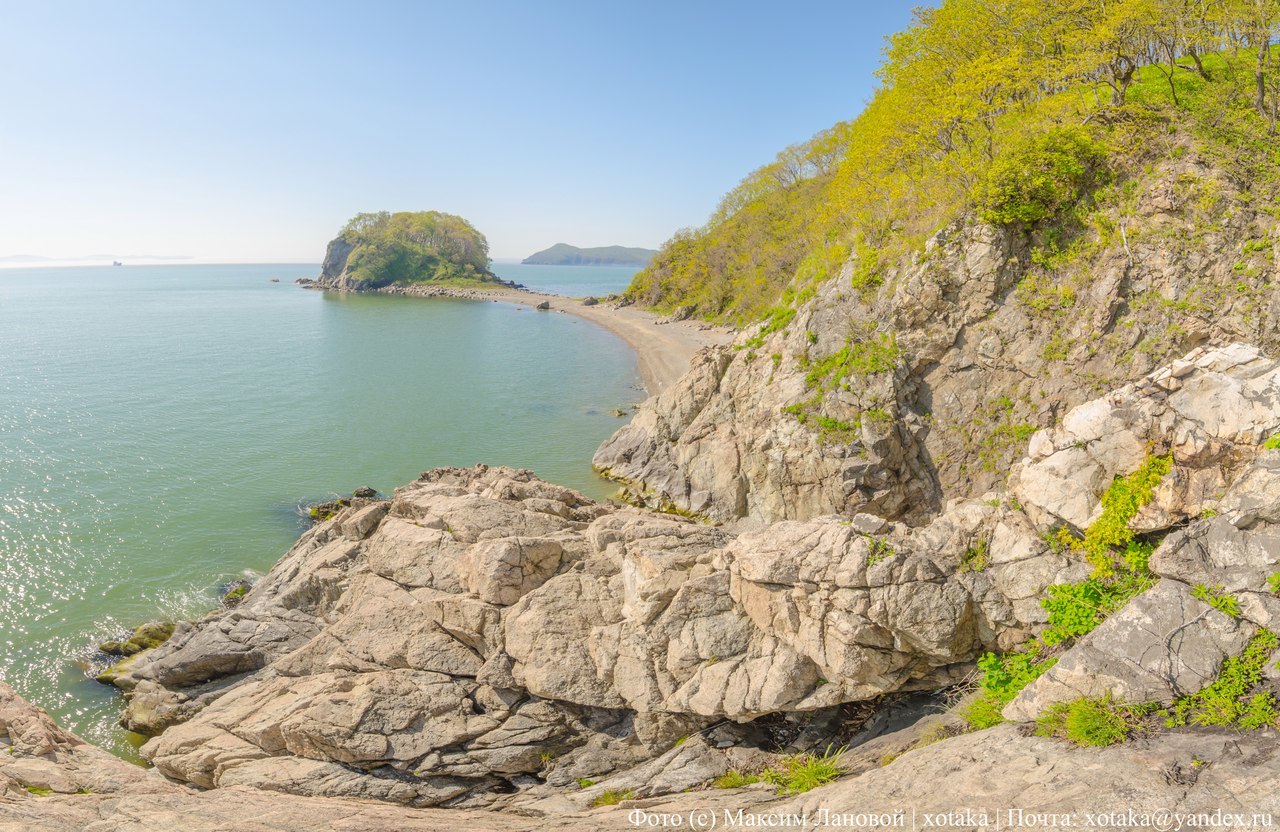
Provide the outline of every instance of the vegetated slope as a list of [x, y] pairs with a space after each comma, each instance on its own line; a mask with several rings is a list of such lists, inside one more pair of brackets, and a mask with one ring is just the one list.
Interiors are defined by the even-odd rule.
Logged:
[[[1280, 351], [1278, 294], [1280, 143], [1272, 134], [1278, 80], [1267, 52], [1262, 111], [1254, 95], [1258, 52], [1227, 50], [1112, 74], [1111, 65], [1085, 64], [1103, 45], [1065, 45], [1037, 63], [1006, 26], [974, 27], [989, 7], [964, 1], [924, 13], [920, 25], [894, 39], [883, 75], [887, 83], [863, 116], [845, 129], [869, 138], [846, 146], [836, 172], [803, 180], [826, 195], [810, 204], [850, 229], [851, 256], [835, 271], [840, 237], [800, 259], [828, 264], [772, 283], [781, 302], [732, 305], [762, 292], [731, 293], [737, 272], [720, 273], [731, 305], [709, 309], [674, 279], [656, 293], [658, 305], [690, 302], [704, 314], [765, 316], [730, 349], [706, 354], [684, 382], [650, 403], [596, 453], [596, 466], [629, 484], [636, 498], [724, 519], [746, 516], [763, 521], [863, 510], [922, 521], [952, 497], [976, 495], [997, 486], [1035, 428], [1052, 426], [1066, 410], [1201, 343], [1242, 340]], [[728, 244], [725, 231], [715, 224], [670, 245], [630, 289], [640, 297], [648, 280], [673, 263], [702, 268], [706, 252]], [[1149, 42], [1112, 36], [1104, 44], [1140, 62]], [[754, 211], [794, 197], [797, 187], [772, 189], [742, 210]], [[929, 76], [950, 79], [933, 103], [918, 96]], [[999, 44], [1014, 52], [1010, 79], [1000, 77]], [[1121, 30], [1164, 37], [1158, 21]], [[1024, 65], [1040, 78], [1029, 86], [1012, 67]], [[866, 146], [878, 141], [886, 157], [865, 160]], [[984, 85], [966, 74], [980, 65], [990, 73]], [[1073, 70], [1051, 81], [1046, 65]], [[1180, 40], [1175, 55], [1189, 55], [1191, 40]], [[964, 55], [964, 62], [947, 64], [942, 55]], [[685, 243], [697, 251], [672, 260]], [[766, 240], [777, 252], [792, 242]]]
[[380, 288], [387, 285], [429, 282], [497, 282], [498, 278], [490, 271], [487, 238], [460, 216], [435, 211], [362, 213], [355, 216], [329, 244], [318, 284], [333, 288], [353, 290]]
[[[896, 259], [960, 214], [985, 207], [988, 218], [1025, 227], [1053, 218], [1075, 198], [1091, 172], [1074, 167], [1091, 159], [1069, 152], [1073, 139], [1139, 151], [1149, 138], [1147, 116], [1162, 114], [1216, 136], [1218, 160], [1242, 174], [1263, 156], [1274, 162], [1274, 128], [1280, 103], [1280, 76], [1269, 40], [1280, 30], [1280, 8], [1275, 3], [1234, 0], [1206, 4], [1169, 0], [1125, 0], [1119, 3], [952, 0], [919, 12], [913, 26], [891, 38], [879, 74], [882, 85], [861, 115], [786, 150], [728, 194], [705, 226], [676, 233], [628, 291], [636, 301], [666, 311], [742, 324], [762, 319], [790, 288], [794, 293], [834, 276], [849, 253], [855, 255], [859, 280], [875, 284]], [[1054, 136], [1025, 172], [1016, 169], [1037, 137]], [[1251, 185], [1273, 192], [1274, 181]]]
[[634, 247], [613, 246], [582, 248], [563, 243], [558, 243], [523, 259], [522, 264], [545, 265], [575, 265], [610, 266], [643, 265], [649, 262], [657, 252], [650, 249]]

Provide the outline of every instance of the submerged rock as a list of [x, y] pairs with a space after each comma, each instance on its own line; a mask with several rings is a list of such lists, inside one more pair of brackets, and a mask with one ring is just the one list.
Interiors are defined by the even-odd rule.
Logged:
[[169, 639], [175, 630], [176, 624], [171, 621], [157, 621], [139, 625], [124, 641], [108, 641], [100, 644], [99, 649], [108, 655], [125, 656], [131, 656], [159, 646]]

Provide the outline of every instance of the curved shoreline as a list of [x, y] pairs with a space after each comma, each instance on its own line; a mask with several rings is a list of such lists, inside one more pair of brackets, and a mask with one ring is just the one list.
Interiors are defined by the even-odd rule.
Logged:
[[[700, 321], [671, 321], [636, 306], [619, 306], [602, 301], [592, 306], [583, 305], [582, 299], [505, 286], [492, 288], [435, 286], [387, 286], [373, 291], [377, 293], [423, 297], [442, 297], [512, 303], [534, 308], [544, 303], [550, 304], [548, 311], [569, 314], [592, 322], [608, 330], [626, 342], [637, 354], [638, 365], [647, 395], [654, 396], [665, 390], [687, 371], [692, 357], [704, 347], [730, 343], [736, 333], [731, 327], [711, 325]], [[303, 285], [307, 288], [340, 291], [313, 282]]]

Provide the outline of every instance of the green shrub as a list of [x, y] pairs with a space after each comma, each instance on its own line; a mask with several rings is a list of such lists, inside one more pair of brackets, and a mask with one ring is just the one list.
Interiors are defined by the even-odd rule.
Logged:
[[866, 563], [868, 567], [880, 562], [895, 554], [895, 549], [882, 538], [868, 537], [869, 547]]
[[846, 749], [834, 750], [829, 746], [822, 755], [802, 754], [785, 757], [777, 766], [762, 772], [761, 779], [778, 787], [780, 794], [797, 794], [805, 792], [836, 779], [841, 773], [840, 764]]
[[987, 540], [980, 539], [962, 555], [959, 572], [981, 572], [989, 565], [989, 554]]
[[979, 696], [961, 711], [960, 716], [972, 728], [976, 730], [992, 727], [1003, 722], [1001, 711], [1020, 691], [1056, 663], [1056, 658], [1042, 658], [1040, 652], [1042, 648], [1038, 642], [1033, 642], [1025, 651], [1000, 655], [988, 653], [978, 660], [977, 666], [981, 674], [979, 682]]
[[591, 786], [595, 785], [595, 781], [587, 778], [579, 778], [575, 781], [579, 787], [583, 789], [588, 788]]
[[1136, 727], [1134, 710], [1113, 700], [1109, 695], [1098, 698], [1082, 698], [1069, 702], [1055, 704], [1044, 710], [1037, 720], [1036, 734], [1043, 736], [1049, 736], [1067, 740], [1079, 746], [1110, 746], [1124, 741]]
[[806, 377], [807, 387], [825, 390], [838, 389], [849, 376], [863, 376], [890, 371], [895, 368], [900, 351], [892, 333], [882, 333], [857, 342], [851, 340], [840, 350], [810, 365]]
[[1268, 691], [1253, 692], [1263, 679], [1263, 672], [1270, 657], [1280, 644], [1280, 639], [1269, 630], [1259, 629], [1241, 654], [1225, 660], [1216, 680], [1198, 692], [1178, 699], [1166, 712], [1166, 723], [1170, 728], [1189, 725], [1234, 727], [1247, 729], [1275, 724], [1280, 714], [1273, 694]]
[[1275, 572], [1270, 575], [1267, 580], [1268, 588], [1272, 593], [1280, 595], [1280, 572]]
[[1280, 434], [1277, 434], [1270, 437], [1264, 442], [1263, 447], [1269, 450], [1280, 449]]
[[1126, 568], [1106, 578], [1091, 577], [1078, 583], [1053, 585], [1048, 587], [1040, 605], [1048, 612], [1048, 625], [1040, 637], [1049, 646], [1090, 633], [1108, 616], [1121, 608], [1134, 596], [1150, 587], [1154, 582], [1147, 569], [1146, 560], [1149, 556], [1151, 547], [1131, 542], [1129, 549], [1135, 553], [1132, 558], [1126, 558]]
[[1090, 186], [1101, 181], [1106, 157], [1104, 150], [1081, 128], [1058, 128], [1045, 131], [1011, 148], [993, 162], [975, 200], [981, 217], [986, 221], [997, 224], [1034, 224], [1056, 213], [1062, 208], [1079, 200]]

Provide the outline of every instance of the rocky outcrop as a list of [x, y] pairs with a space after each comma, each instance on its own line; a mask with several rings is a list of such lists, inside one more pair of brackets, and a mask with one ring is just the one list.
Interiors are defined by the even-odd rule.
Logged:
[[[1195, 693], [1216, 679], [1225, 659], [1240, 654], [1259, 627], [1280, 629], [1280, 599], [1269, 584], [1269, 577], [1280, 573], [1280, 450], [1266, 450], [1214, 504], [1211, 515], [1169, 535], [1151, 557], [1151, 568], [1161, 579], [1066, 652], [1053, 668], [1022, 691], [1003, 711], [1007, 719], [1030, 722], [1051, 705], [1083, 697], [1110, 696], [1120, 701], [1169, 703], [1179, 697]], [[1240, 611], [1231, 615], [1207, 602], [1212, 597], [1230, 598]]]
[[191, 832], [225, 832], [250, 829], [265, 832], [329, 832], [336, 830], [383, 832], [445, 832], [469, 821], [477, 827], [501, 832], [537, 829], [536, 821], [490, 813], [470, 817], [460, 812], [410, 810], [393, 805], [295, 796], [269, 790], [234, 787], [212, 791], [197, 791], [172, 782], [153, 772], [123, 761], [58, 727], [45, 712], [23, 701], [8, 685], [0, 685], [0, 830], [16, 832], [65, 832], [72, 829], [99, 832], [182, 829]]
[[1134, 183], [1134, 208], [1106, 220], [1127, 233], [1103, 238], [1089, 230], [1055, 243], [1006, 229], [960, 224], [944, 229], [908, 260], [883, 268], [854, 260], [807, 299], [744, 332], [732, 347], [705, 351], [682, 382], [642, 405], [640, 413], [600, 448], [593, 461], [601, 471], [626, 483], [635, 498], [654, 506], [668, 505], [723, 521], [746, 517], [762, 523], [865, 511], [915, 523], [927, 522], [950, 498], [975, 497], [1000, 485], [1035, 429], [1055, 427], [1070, 408], [1151, 372], [1156, 366], [1205, 343], [1250, 342], [1273, 354], [1280, 348], [1280, 298], [1273, 290], [1278, 263], [1269, 255], [1277, 232], [1270, 216], [1235, 210], [1207, 229], [1191, 194], [1205, 187], [1235, 205], [1235, 186], [1192, 158], [1164, 163]]
[[[1002, 828], [1018, 825], [1011, 811], [1071, 814], [1074, 826], [1086, 825], [1083, 813], [1152, 813], [1277, 812], [1280, 805], [1273, 783], [1280, 775], [1280, 748], [1274, 734], [1256, 732], [1244, 735], [1205, 731], [1157, 735], [1113, 748], [1079, 749], [1006, 726], [940, 742], [922, 743], [919, 725], [879, 737], [846, 755], [847, 777], [803, 795], [782, 798], [763, 784], [745, 789], [689, 789], [731, 766], [751, 769], [750, 756], [720, 754], [696, 737], [646, 764], [582, 788], [561, 776], [557, 791], [513, 813], [460, 809], [418, 809], [370, 801], [300, 796], [278, 790], [231, 786], [204, 791], [188, 788], [120, 760], [75, 738], [0, 682], [0, 742], [7, 746], [0, 758], [0, 829], [27, 832], [60, 832], [70, 829], [116, 832], [141, 829], [177, 829], [211, 832], [251, 829], [266, 832], [317, 832], [335, 830], [434, 832], [464, 828], [519, 832], [552, 828], [569, 832], [634, 829], [643, 814], [714, 812], [719, 826], [735, 820], [740, 810], [747, 819], [809, 817], [809, 826], [851, 826], [841, 818], [871, 813], [906, 817], [967, 810], [973, 819], [958, 826], [994, 828], [998, 813]], [[626, 798], [619, 806], [592, 807], [606, 791]]]
[[361, 288], [359, 284], [348, 277], [347, 272], [348, 259], [355, 248], [355, 244], [349, 241], [342, 235], [328, 242], [318, 282], [329, 288], [340, 290], [353, 290]]
[[1030, 442], [1027, 461], [1015, 468], [1010, 487], [1037, 524], [1045, 528], [1066, 525], [1078, 531], [1087, 527], [1100, 511], [1098, 497], [1116, 477], [1135, 471], [1152, 454], [1171, 454], [1174, 464], [1171, 475], [1163, 478], [1151, 502], [1134, 521], [1134, 530], [1147, 531], [1172, 527], [1215, 505], [1226, 489], [1254, 459], [1262, 443], [1280, 429], [1280, 366], [1252, 346], [1234, 344], [1214, 350], [1199, 349], [1138, 381], [1068, 412], [1059, 427], [1036, 434]]
[[[562, 784], [630, 768], [671, 749], [678, 740], [719, 722], [746, 723], [770, 713], [827, 713], [837, 706], [894, 692], [938, 688], [960, 680], [983, 651], [1013, 647], [1044, 621], [1036, 599], [1047, 584], [1079, 577], [1082, 566], [1047, 548], [1019, 511], [979, 502], [958, 504], [929, 527], [914, 529], [867, 515], [788, 523], [741, 536], [675, 516], [601, 505], [521, 471], [482, 468], [433, 470], [386, 501], [347, 509], [311, 530], [235, 607], [179, 628], [168, 643], [146, 654], [117, 682], [129, 695], [125, 724], [158, 735], [142, 751], [166, 775], [207, 788], [249, 785], [307, 795], [371, 798], [415, 805], [483, 805], [547, 799]], [[979, 571], [965, 566], [976, 547], [991, 561]], [[711, 759], [688, 770], [704, 772], [719, 765]]]

